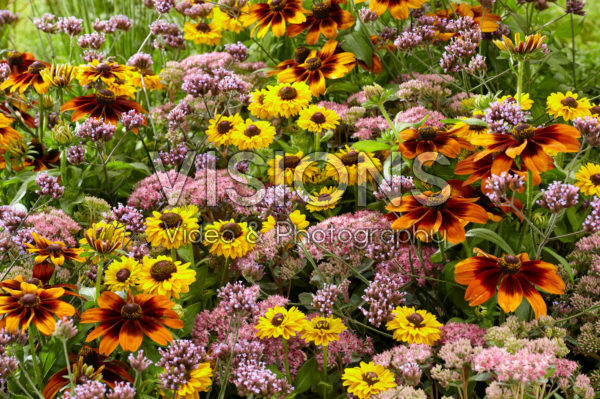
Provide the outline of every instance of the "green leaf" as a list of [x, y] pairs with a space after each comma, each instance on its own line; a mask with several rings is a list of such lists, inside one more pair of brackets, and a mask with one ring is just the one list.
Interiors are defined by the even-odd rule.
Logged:
[[294, 394], [296, 395], [300, 394], [306, 391], [311, 388], [311, 386], [317, 385], [320, 379], [320, 374], [317, 368], [317, 363], [315, 358], [311, 358], [311, 359], [304, 363], [298, 372], [294, 380], [294, 387], [295, 385]]
[[372, 140], [364, 140], [353, 144], [352, 147], [359, 151], [365, 152], [370, 153], [368, 152], [373, 152], [392, 149], [392, 146], [388, 143]]
[[346, 51], [353, 53], [357, 59], [364, 61], [367, 66], [370, 67], [372, 63], [372, 58], [373, 52], [371, 43], [369, 42], [361, 32], [354, 32], [351, 34], [345, 35], [343, 39], [342, 48]]
[[545, 246], [542, 250], [551, 256], [555, 259], [564, 267], [568, 274], [571, 281], [572, 282], [574, 282], [574, 277], [572, 268], [568, 261], [563, 257], [550, 248], [546, 247]]
[[513, 254], [514, 252], [508, 243], [500, 236], [495, 232], [486, 228], [475, 228], [470, 230], [466, 233], [466, 237], [470, 237], [479, 238], [489, 241], [495, 244], [504, 250], [507, 254]]

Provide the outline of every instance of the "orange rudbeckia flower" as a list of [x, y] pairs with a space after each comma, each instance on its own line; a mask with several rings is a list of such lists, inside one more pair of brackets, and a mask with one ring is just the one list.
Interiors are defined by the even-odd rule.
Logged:
[[392, 227], [397, 230], [412, 229], [414, 235], [422, 241], [431, 241], [434, 234], [439, 232], [444, 240], [457, 244], [465, 240], [465, 226], [470, 222], [483, 224], [487, 222], [488, 215], [485, 209], [475, 203], [479, 198], [463, 198], [448, 183], [440, 193], [435, 194], [427, 192], [416, 195], [408, 195], [392, 199], [386, 209], [393, 212], [399, 212], [403, 214], [392, 222]]
[[462, 149], [467, 149], [472, 150], [473, 148], [468, 141], [455, 136], [453, 133], [430, 126], [422, 126], [416, 129], [412, 128], [404, 130], [400, 134], [402, 141], [399, 145], [398, 149], [407, 159], [412, 159], [420, 154], [428, 152], [438, 152], [450, 158], [456, 158]]
[[179, 329], [184, 326], [176, 312], [171, 309], [175, 304], [163, 296], [157, 295], [140, 294], [133, 296], [129, 293], [126, 301], [116, 294], [105, 290], [98, 299], [98, 308], [89, 309], [81, 315], [81, 323], [101, 323], [87, 335], [86, 343], [102, 336], [99, 348], [100, 353], [108, 356], [120, 345], [124, 351], [135, 352], [141, 345], [145, 335], [159, 345], [166, 345], [174, 339], [171, 334], [165, 327]]
[[326, 0], [319, 3], [313, 3], [312, 12], [306, 17], [306, 21], [300, 24], [289, 25], [287, 32], [289, 37], [295, 37], [308, 29], [305, 40], [307, 44], [315, 44], [318, 40], [321, 33], [328, 39], [335, 39], [337, 35], [337, 31], [349, 28], [354, 24], [354, 18], [352, 13], [341, 8], [339, 5], [340, 0]]
[[80, 248], [70, 248], [64, 243], [60, 241], [51, 241], [39, 235], [35, 232], [32, 232], [32, 236], [36, 245], [27, 243], [28, 248], [27, 252], [36, 254], [35, 263], [39, 264], [48, 260], [53, 264], [57, 266], [63, 266], [65, 259], [83, 262], [86, 260], [79, 256], [84, 250]]
[[489, 300], [498, 288], [498, 303], [505, 313], [515, 311], [525, 297], [534, 310], [537, 318], [547, 313], [547, 307], [540, 293], [536, 290], [535, 286], [549, 293], [556, 294], [563, 294], [565, 286], [564, 282], [557, 272], [557, 267], [549, 263], [539, 260], [530, 260], [526, 252], [519, 255], [504, 255], [500, 258], [481, 252], [481, 255], [466, 259], [455, 265], [455, 281], [460, 284], [468, 285], [465, 295], [465, 300], [469, 301], [469, 306], [477, 306]]
[[471, 155], [457, 163], [454, 170], [455, 175], [468, 176], [463, 185], [469, 185], [481, 180], [481, 189], [485, 192], [486, 183], [492, 174], [499, 175], [503, 172], [508, 171], [519, 174], [523, 173], [518, 168], [514, 159], [509, 157], [503, 153], [497, 153], [495, 154], [489, 154], [482, 158], [475, 160], [478, 154]]
[[13, 289], [6, 287], [2, 287], [3, 291], [8, 295], [0, 295], [0, 314], [6, 315], [4, 320], [6, 330], [10, 332], [15, 332], [20, 325], [22, 334], [28, 329], [31, 322], [35, 325], [40, 332], [45, 335], [50, 335], [54, 330], [56, 322], [54, 315], [60, 318], [69, 317], [75, 314], [75, 308], [71, 305], [58, 299], [65, 294], [65, 290], [61, 288], [44, 289], [32, 284], [25, 282], [21, 282], [18, 289]]
[[[72, 366], [72, 379], [75, 386], [91, 379], [94, 379], [104, 383], [113, 389], [117, 382], [124, 381], [134, 384], [134, 380], [128, 371], [128, 365], [124, 362], [101, 355], [98, 350], [87, 345], [83, 345], [77, 354], [69, 353], [69, 361]], [[55, 397], [60, 391], [64, 387], [70, 383], [69, 378], [70, 371], [65, 367], [49, 378], [42, 392], [44, 398], [51, 399]], [[92, 367], [92, 371], [82, 366]]]
[[75, 111], [70, 119], [74, 122], [81, 119], [88, 115], [93, 118], [102, 119], [109, 123], [116, 125], [122, 114], [131, 110], [135, 110], [140, 113], [147, 113], [137, 102], [129, 100], [124, 96], [117, 96], [113, 91], [106, 89], [102, 89], [94, 94], [76, 97], [63, 104], [60, 110], [62, 112], [73, 110]]
[[248, 14], [245, 14], [240, 17], [241, 22], [247, 27], [257, 22], [256, 26], [250, 31], [252, 36], [257, 28], [259, 28], [257, 35], [258, 39], [264, 37], [270, 28], [277, 38], [286, 34], [286, 24], [299, 24], [306, 21], [305, 15], [308, 11], [303, 8], [302, 1], [298, 0], [270, 0], [272, 1], [252, 5], [249, 10]]
[[369, 8], [380, 17], [388, 9], [393, 18], [401, 20], [407, 19], [409, 16], [409, 9], [419, 9], [427, 0], [369, 0]]
[[[534, 181], [539, 183], [541, 173], [554, 168], [554, 161], [545, 151], [549, 150], [559, 152], [577, 152], [581, 146], [578, 139], [580, 135], [579, 131], [574, 127], [562, 124], [551, 125], [543, 128], [537, 128], [525, 123], [521, 123], [514, 128], [511, 134], [490, 133], [477, 136], [471, 139], [472, 144], [484, 146], [485, 149], [476, 154], [473, 160], [478, 161], [493, 153], [502, 153], [513, 159], [519, 156], [526, 170], [531, 170]], [[500, 172], [508, 172], [511, 166], [507, 161]]]
[[41, 61], [35, 61], [29, 65], [26, 71], [16, 75], [12, 75], [0, 85], [0, 90], [4, 90], [8, 89], [11, 94], [18, 90], [22, 95], [32, 85], [38, 94], [43, 94], [47, 92], [50, 86], [49, 83], [44, 80], [41, 74], [42, 71], [50, 66], [49, 64]]
[[37, 61], [34, 55], [30, 53], [23, 53], [16, 51], [12, 51], [7, 53], [6, 59], [0, 60], [0, 64], [7, 64], [11, 69], [11, 76], [15, 76], [27, 71], [30, 65]]
[[337, 79], [346, 75], [356, 65], [356, 60], [353, 54], [349, 52], [344, 52], [338, 48], [338, 43], [334, 40], [329, 40], [319, 51], [315, 50], [311, 50], [303, 63], [292, 66], [278, 73], [278, 79], [280, 83], [305, 82], [310, 86], [311, 91], [314, 96], [319, 96], [325, 92], [326, 86], [325, 79]]

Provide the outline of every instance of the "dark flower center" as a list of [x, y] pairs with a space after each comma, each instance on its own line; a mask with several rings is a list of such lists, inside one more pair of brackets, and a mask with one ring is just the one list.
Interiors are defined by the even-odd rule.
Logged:
[[36, 278], [33, 277], [25, 281], [28, 283], [39, 287], [42, 287], [42, 285], [41, 281], [37, 278]]
[[296, 98], [297, 96], [297, 90], [293, 87], [289, 86], [285, 86], [278, 91], [278, 95], [281, 99], [286, 100], [291, 100]]
[[274, 315], [272, 319], [271, 324], [276, 327], [280, 326], [283, 322], [285, 318], [285, 317], [282, 313], [278, 313]]
[[32, 308], [37, 306], [40, 304], [40, 300], [38, 296], [34, 294], [30, 293], [23, 295], [19, 301], [19, 302], [23, 307], [28, 308]]
[[31, 74], [38, 74], [47, 67], [46, 66], [46, 65], [39, 61], [35, 61], [29, 66], [28, 71]]
[[305, 61], [306, 67], [309, 71], [314, 71], [319, 69], [322, 65], [322, 64], [321, 60], [317, 57], [311, 57]]
[[222, 237], [227, 241], [230, 242], [241, 236], [243, 233], [242, 229], [237, 223], [233, 223], [231, 222], [222, 226], [221, 233]]
[[561, 102], [562, 105], [571, 108], [575, 108], [578, 106], [578, 102], [572, 97], [565, 97]]
[[256, 125], [252, 124], [247, 127], [244, 132], [244, 135], [248, 137], [253, 137], [258, 135], [262, 132], [261, 131]]
[[590, 178], [591, 182], [595, 185], [600, 185], [600, 173], [597, 173], [590, 176]]
[[297, 48], [294, 52], [294, 60], [299, 64], [303, 63], [306, 59], [308, 55], [311, 52], [306, 47], [302, 46]]
[[318, 201], [323, 202], [328, 201], [332, 198], [330, 194], [326, 193], [323, 193], [318, 196]]
[[121, 315], [125, 318], [129, 320], [134, 320], [139, 319], [142, 315], [142, 310], [140, 306], [136, 303], [132, 302], [133, 303], [128, 303], [122, 307], [121, 311]]
[[349, 151], [341, 157], [342, 163], [346, 166], [350, 166], [355, 165], [358, 163], [359, 157], [359, 153], [356, 151]]
[[283, 159], [283, 169], [292, 169], [296, 167], [300, 162], [300, 158], [294, 155], [288, 155], [290, 156], [285, 156]]
[[600, 113], [600, 106], [597, 105], [592, 107], [591, 108], [590, 110], [592, 115], [599, 115]]
[[318, 329], [322, 330], [326, 330], [330, 328], [328, 321], [324, 320], [320, 320], [315, 323], [315, 328]]
[[179, 214], [172, 212], [165, 212], [160, 218], [161, 222], [163, 222], [164, 226], [168, 229], [178, 228], [181, 224], [183, 220], [181, 216]]
[[443, 209], [445, 206], [448, 199], [448, 197], [440, 193], [438, 193], [438, 194], [425, 197], [425, 202], [424, 206], [431, 208], [435, 210]]
[[286, 6], [286, 1], [284, 0], [273, 0], [269, 3], [270, 9], [271, 11], [275, 12], [279, 12], [283, 10]]
[[62, 251], [62, 247], [58, 244], [55, 243], [48, 245], [45, 249], [46, 252], [56, 253]]
[[529, 124], [525, 123], [521, 123], [514, 127], [512, 134], [514, 138], [522, 141], [528, 139], [532, 138], [535, 134], [535, 130], [533, 126]]
[[96, 72], [100, 73], [101, 74], [105, 74], [105, 73], [110, 71], [111, 69], [111, 68], [108, 64], [104, 63], [99, 63], [95, 68]]
[[101, 104], [111, 104], [115, 102], [116, 100], [116, 96], [114, 92], [110, 90], [106, 89], [101, 89], [103, 90], [100, 90], [95, 94], [97, 102]]
[[417, 140], [422, 141], [427, 140], [431, 140], [435, 139], [437, 135], [437, 131], [438, 130], [433, 127], [429, 126], [423, 126], [418, 128], [417, 135]]
[[217, 131], [221, 134], [226, 134], [233, 126], [233, 124], [229, 121], [222, 121], [217, 124]]
[[329, 17], [331, 10], [331, 4], [329, 1], [325, 1], [322, 3], [318, 3], [313, 5], [313, 14], [316, 19], [324, 19]]
[[210, 26], [207, 24], [203, 22], [201, 22], [196, 25], [196, 30], [201, 32], [205, 33], [210, 31]]
[[363, 375], [363, 380], [370, 386], [371, 386], [378, 382], [378, 377], [377, 373], [373, 372], [368, 372], [364, 374]]
[[132, 272], [128, 269], [123, 268], [118, 271], [117, 270], [116, 277], [117, 281], [121, 282], [122, 283], [126, 281], [130, 277], [131, 273]]
[[176, 266], [173, 262], [166, 260], [162, 260], [153, 264], [150, 270], [150, 274], [153, 279], [160, 282], [164, 281], [170, 278], [176, 270]]
[[24, 54], [19, 52], [13, 51], [15, 52], [9, 52], [7, 56], [7, 62], [9, 66], [18, 66], [23, 64], [24, 60]]
[[326, 122], [326, 118], [324, 114], [320, 112], [316, 112], [311, 116], [310, 120], [315, 123], [318, 124], [322, 124]]
[[503, 271], [507, 273], [513, 274], [518, 272], [521, 268], [522, 264], [520, 260], [517, 256], [513, 255], [505, 255], [499, 259], [500, 266]]
[[415, 327], [421, 327], [424, 320], [423, 316], [417, 313], [413, 313], [407, 316], [407, 320]]
[[99, 357], [97, 351], [96, 351], [91, 347], [87, 345], [85, 345], [79, 350], [78, 355], [83, 358], [83, 363], [93, 367], [95, 368], [99, 362]]

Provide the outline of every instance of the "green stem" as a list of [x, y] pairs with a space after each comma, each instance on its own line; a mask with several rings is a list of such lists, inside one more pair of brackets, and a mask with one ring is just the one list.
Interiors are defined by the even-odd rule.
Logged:
[[69, 379], [69, 384], [71, 387], [71, 389], [74, 389], [74, 385], [73, 377], [70, 364], [68, 351], [65, 339], [61, 339], [64, 353], [66, 361], [66, 363]]
[[95, 296], [96, 302], [97, 302], [100, 295], [101, 284], [103, 271], [104, 263], [104, 255], [101, 255], [100, 258], [97, 268], [96, 284], [95, 285], [96, 289]]
[[[328, 378], [328, 359], [327, 346], [323, 344], [323, 353], [322, 380], [324, 384], [327, 384]], [[323, 399], [327, 399], [327, 386], [323, 384]]]
[[224, 262], [221, 278], [220, 285], [223, 286], [228, 279], [229, 263], [229, 258], [226, 258], [225, 263]]
[[316, 131], [315, 133], [314, 131], [314, 151], [317, 152], [320, 150], [320, 141], [321, 137], [320, 132]]
[[516, 96], [517, 104], [521, 104], [521, 100], [523, 89], [523, 81], [525, 66], [525, 62], [521, 59], [518, 63], [517, 80], [517, 91]]
[[29, 331], [28, 332], [30, 351], [35, 375], [38, 382], [43, 382], [42, 377], [35, 349], [34, 334], [33, 328], [30, 327]]
[[288, 346], [287, 341], [282, 335], [282, 340], [284, 352], [284, 361], [285, 365], [286, 377], [287, 380], [290, 385], [292, 384], [290, 371], [289, 367], [288, 352]]

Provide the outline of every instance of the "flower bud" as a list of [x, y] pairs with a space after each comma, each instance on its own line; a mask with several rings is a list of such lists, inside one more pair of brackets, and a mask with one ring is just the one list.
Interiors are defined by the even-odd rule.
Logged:
[[73, 137], [73, 133], [71, 129], [70, 124], [64, 121], [60, 120], [55, 125], [51, 131], [52, 138], [59, 144], [64, 145], [68, 144], [72, 141]]

